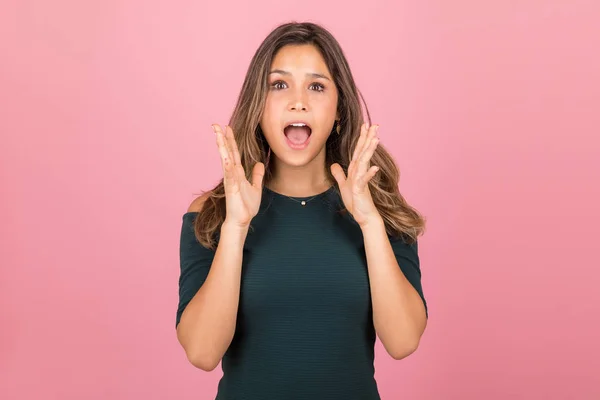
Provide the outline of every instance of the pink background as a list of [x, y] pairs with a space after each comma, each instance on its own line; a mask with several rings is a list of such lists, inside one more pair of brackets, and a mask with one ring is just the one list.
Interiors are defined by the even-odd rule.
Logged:
[[430, 220], [421, 244], [423, 281], [430, 307], [430, 323], [417, 352], [403, 361], [391, 361], [378, 343], [376, 369], [383, 399], [600, 399], [598, 240], [599, 236], [600, 3], [594, 0], [466, 1], [333, 2], [217, 1], [37, 1], [13, 0], [0, 5], [0, 232], [0, 399], [213, 399], [221, 372], [205, 373], [189, 365], [175, 335], [180, 218], [195, 194], [215, 183], [222, 173], [210, 123], [227, 123], [250, 58], [262, 39], [277, 24], [291, 19], [321, 22], [340, 40], [386, 145], [398, 159], [402, 172], [401, 191]]

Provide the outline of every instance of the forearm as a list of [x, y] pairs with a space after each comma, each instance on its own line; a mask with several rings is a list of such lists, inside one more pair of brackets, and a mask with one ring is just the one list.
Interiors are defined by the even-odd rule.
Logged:
[[416, 349], [426, 325], [426, 317], [424, 305], [418, 293], [404, 275], [397, 261], [389, 240], [382, 220], [378, 220], [362, 228], [368, 267], [373, 311], [373, 321], [377, 334], [387, 351], [393, 358], [398, 359], [405, 357]]
[[221, 228], [221, 235], [210, 270], [205, 281], [194, 297], [188, 304], [182, 315], [178, 330], [178, 338], [184, 348], [188, 358], [195, 366], [204, 370], [211, 370], [216, 367], [232, 341], [235, 330], [239, 299], [243, 251], [243, 247], [247, 234], [247, 228], [242, 228], [224, 223]]

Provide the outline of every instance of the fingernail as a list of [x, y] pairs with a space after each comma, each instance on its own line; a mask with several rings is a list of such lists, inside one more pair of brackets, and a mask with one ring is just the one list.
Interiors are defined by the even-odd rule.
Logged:
[[216, 129], [214, 125], [211, 125], [211, 127], [214, 133], [216, 133]]

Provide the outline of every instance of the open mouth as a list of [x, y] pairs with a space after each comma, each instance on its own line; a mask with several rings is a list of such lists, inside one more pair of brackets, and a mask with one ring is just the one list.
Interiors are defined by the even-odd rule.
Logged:
[[295, 122], [287, 125], [284, 129], [284, 133], [286, 137], [289, 144], [293, 147], [297, 148], [301, 148], [307, 144], [311, 134], [312, 130], [309, 125], [303, 122]]

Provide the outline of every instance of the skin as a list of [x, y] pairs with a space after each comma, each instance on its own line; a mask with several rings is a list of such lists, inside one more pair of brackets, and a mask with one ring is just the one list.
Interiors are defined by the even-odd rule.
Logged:
[[[269, 75], [269, 88], [260, 125], [275, 157], [274, 176], [270, 183], [270, 189], [289, 196], [309, 196], [322, 192], [331, 186], [326, 173], [325, 156], [325, 145], [337, 114], [338, 92], [332, 77], [319, 51], [313, 45], [291, 45], [283, 47], [274, 57]], [[252, 218], [257, 213], [260, 202], [264, 164], [254, 165], [252, 183], [246, 179], [233, 133], [227, 125], [224, 133], [218, 125], [213, 125], [223, 163], [227, 205], [226, 222], [241, 227], [248, 226]], [[374, 204], [367, 184], [378, 170], [378, 166], [369, 166], [370, 160], [379, 142], [377, 135], [378, 126], [369, 127], [364, 124], [346, 176], [338, 163], [331, 166], [331, 171], [339, 186], [345, 205], [359, 225], [363, 226], [372, 221], [379, 222], [380, 216]], [[304, 120], [311, 126], [311, 138], [307, 148], [300, 150], [290, 148], [286, 142], [284, 127], [293, 120]]]
[[[330, 134], [337, 115], [338, 92], [332, 76], [320, 52], [313, 45], [289, 45], [281, 49], [273, 59], [268, 79], [269, 89], [265, 102], [264, 111], [260, 124], [274, 156], [274, 177], [269, 183], [270, 189], [289, 196], [309, 196], [322, 192], [331, 186], [326, 173], [325, 158], [325, 144]], [[305, 150], [294, 150], [287, 145], [283, 128], [292, 120], [305, 120], [311, 127], [312, 131], [309, 145]]]
[[[325, 168], [325, 144], [336, 116], [337, 93], [330, 74], [319, 52], [312, 46], [285, 46], [275, 57], [271, 70], [288, 71], [270, 74], [269, 81], [272, 86], [267, 98], [261, 126], [275, 156], [275, 173], [270, 189], [289, 196], [308, 196], [320, 193], [330, 187]], [[246, 179], [233, 133], [228, 126], [224, 131], [216, 123], [213, 127], [222, 163], [226, 200], [226, 218], [221, 228], [221, 237], [212, 266], [205, 282], [185, 309], [177, 330], [178, 338], [192, 364], [206, 371], [215, 369], [231, 342], [235, 329], [239, 297], [243, 245], [252, 219], [257, 214], [260, 204], [265, 165], [258, 163], [254, 166], [251, 181]], [[384, 222], [373, 201], [368, 184], [379, 168], [369, 163], [379, 141], [377, 135], [378, 125], [370, 126], [364, 123], [346, 175], [338, 164], [331, 165], [331, 171], [339, 186], [343, 202], [359, 225], [363, 233], [373, 308], [373, 322], [377, 333], [387, 352], [395, 359], [404, 358], [416, 350], [427, 323], [424, 305], [416, 291], [401, 271], [387, 235]], [[286, 121], [305, 119], [312, 127], [311, 141], [307, 149], [293, 150], [286, 144], [283, 131]], [[201, 210], [205, 197], [200, 197], [191, 204], [188, 211], [196, 212]]]

